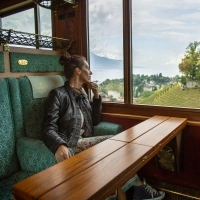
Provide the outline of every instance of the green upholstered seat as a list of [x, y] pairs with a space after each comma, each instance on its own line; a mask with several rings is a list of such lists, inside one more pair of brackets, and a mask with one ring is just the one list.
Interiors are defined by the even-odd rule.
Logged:
[[44, 110], [46, 98], [40, 98], [34, 99], [33, 97], [32, 88], [29, 79], [26, 77], [20, 77], [19, 80], [21, 95], [21, 99], [23, 111], [23, 118], [24, 122], [25, 132], [26, 137], [37, 139], [41, 139], [42, 124], [43, 122]]
[[110, 135], [115, 135], [123, 131], [123, 127], [121, 125], [113, 123], [107, 122], [100, 122], [98, 125], [93, 127], [93, 132], [94, 136]]
[[14, 128], [15, 134], [15, 138], [17, 139], [22, 137], [25, 136], [24, 127], [23, 118], [23, 114], [21, 98], [21, 94], [20, 89], [19, 80], [15, 78], [8, 78], [7, 81], [9, 86], [10, 96], [11, 106], [13, 117]]
[[[0, 162], [0, 200], [12, 200], [12, 185], [24, 179], [33, 174], [43, 170], [55, 164], [56, 162], [55, 157], [50, 150], [46, 147], [41, 139], [42, 124], [43, 120], [44, 106], [46, 98], [39, 98], [35, 99], [33, 98], [32, 89], [29, 79], [26, 77], [17, 78], [0, 79]], [[103, 122], [101, 122], [98, 126], [94, 127], [94, 136], [103, 135], [114, 135], [122, 131], [122, 127], [118, 124]], [[70, 150], [72, 155], [74, 154], [70, 148]]]
[[42, 140], [33, 139], [26, 137], [21, 137], [17, 142], [17, 152], [22, 170], [26, 171], [30, 171], [34, 173], [40, 172], [41, 171], [57, 163], [54, 155], [44, 144]]
[[10, 98], [12, 105], [13, 120], [15, 127], [15, 133], [17, 140], [16, 144], [18, 157], [20, 162], [21, 169], [25, 171], [33, 172], [35, 173], [47, 168], [55, 164], [56, 162], [55, 158], [51, 151], [45, 146], [41, 139], [42, 124], [43, 118], [44, 105], [46, 98], [39, 98], [35, 99], [33, 98], [32, 89], [29, 79], [26, 77], [22, 77], [18, 79], [14, 78], [8, 78], [8, 81], [10, 93]]
[[12, 114], [10, 105], [8, 87], [7, 83], [5, 79], [0, 79], [0, 180], [2, 180], [7, 177], [8, 177], [16, 172], [20, 169], [15, 148], [14, 128], [13, 127]]
[[5, 72], [4, 63], [4, 52], [0, 52], [0, 73], [1, 73]]
[[19, 171], [17, 172], [11, 176], [5, 179], [0, 181], [0, 200], [13, 200], [12, 193], [12, 185], [13, 185], [18, 182], [32, 175], [34, 173], [22, 171]]
[[21, 171], [17, 155], [16, 148], [16, 140], [14, 132], [15, 128], [14, 127], [12, 112], [9, 91], [8, 84], [6, 79], [0, 79], [0, 200], [12, 200], [12, 185], [23, 179], [33, 174], [29, 172], [25, 172]]

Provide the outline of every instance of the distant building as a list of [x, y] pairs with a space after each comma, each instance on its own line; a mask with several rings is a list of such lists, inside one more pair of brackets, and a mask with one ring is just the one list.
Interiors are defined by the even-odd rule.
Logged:
[[145, 83], [143, 90], [146, 91], [152, 91], [153, 87], [152, 85], [146, 84]]
[[108, 96], [112, 96], [114, 98], [118, 99], [120, 97], [120, 93], [116, 91], [108, 91]]
[[199, 87], [199, 85], [197, 81], [187, 81], [186, 84], [187, 89], [188, 88], [192, 88]]

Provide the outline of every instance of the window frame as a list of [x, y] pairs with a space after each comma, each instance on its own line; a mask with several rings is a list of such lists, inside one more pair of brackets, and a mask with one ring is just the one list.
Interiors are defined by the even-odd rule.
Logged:
[[[188, 119], [188, 124], [191, 125], [200, 126], [200, 109], [198, 108], [175, 107], [169, 106], [149, 105], [143, 104], [133, 104], [133, 95], [132, 90], [133, 92], [132, 77], [132, 0], [123, 0], [123, 36], [124, 68], [124, 103], [108, 102], [103, 102], [103, 108], [102, 110], [104, 115], [112, 117], [117, 117], [121, 118], [123, 115], [125, 118], [136, 119], [144, 119], [156, 115], [161, 115], [179, 117], [184, 117]], [[89, 27], [85, 26], [89, 24], [88, 11], [88, 4], [89, 6], [88, 0], [84, 0], [86, 1], [85, 8], [86, 12], [86, 16], [87, 22], [84, 24], [87, 35], [85, 43], [89, 44]], [[89, 45], [86, 45], [86, 52], [87, 59], [89, 54]]]
[[[2, 24], [1, 19], [10, 15], [17, 14], [17, 13], [25, 11], [29, 9], [34, 9], [34, 17], [35, 29], [35, 33], [33, 34], [40, 35], [41, 35], [41, 31], [40, 16], [40, 12], [39, 5], [38, 5], [33, 2], [31, 2], [24, 5], [25, 4], [23, 4], [19, 6], [16, 6], [16, 8], [5, 9], [5, 11], [1, 13], [0, 14], [0, 24]], [[36, 47], [34, 48], [39, 49], [40, 49], [39, 45], [38, 43], [38, 46], [36, 42]], [[51, 17], [52, 25], [52, 30], [53, 28], [53, 22]], [[52, 33], [52, 37], [53, 36], [53, 32], [51, 29]]]

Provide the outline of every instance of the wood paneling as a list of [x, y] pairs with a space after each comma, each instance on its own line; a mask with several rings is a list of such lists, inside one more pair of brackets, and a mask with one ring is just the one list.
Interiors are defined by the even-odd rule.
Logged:
[[86, 51], [87, 47], [84, 45], [87, 44], [86, 33], [86, 27], [85, 25], [86, 21], [85, 12], [86, 14], [85, 4], [85, 0], [78, 0], [76, 5], [72, 4], [67, 4], [63, 6], [58, 8], [56, 12], [53, 12], [53, 23], [55, 28], [53, 30], [53, 36], [63, 38], [73, 39], [74, 41], [74, 45], [73, 43], [72, 47], [69, 52], [73, 54], [80, 54], [86, 56]]
[[162, 115], [174, 117], [183, 117], [188, 119], [190, 125], [199, 126], [200, 124], [200, 109], [185, 108], [171, 107], [163, 107], [159, 106], [143, 105], [127, 104], [107, 103], [103, 103], [103, 110], [104, 116], [103, 114], [103, 119], [108, 119], [113, 114], [119, 114], [117, 115], [113, 115], [112, 118], [119, 121], [119, 119], [117, 119], [117, 116], [121, 116], [121, 118], [130, 119], [132, 115], [132, 119], [139, 119], [143, 120], [153, 116], [156, 115]]

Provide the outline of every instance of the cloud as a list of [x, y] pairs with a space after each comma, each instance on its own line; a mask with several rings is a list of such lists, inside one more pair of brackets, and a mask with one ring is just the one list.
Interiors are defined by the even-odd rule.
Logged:
[[[181, 1], [167, 0], [143, 0], [139, 1], [132, 1], [133, 7], [132, 14], [133, 12], [133, 44], [133, 50], [144, 48], [150, 48], [150, 40], [155, 44], [151, 47], [157, 48], [165, 46], [164, 43], [168, 46], [175, 46], [176, 50], [178, 47], [184, 51], [189, 42], [200, 39], [198, 32], [200, 31], [199, 22], [200, 14], [198, 11], [200, 4], [199, 0], [185, 0]], [[90, 38], [91, 50], [98, 55], [105, 56], [115, 59], [123, 59], [123, 42], [122, 37], [123, 33], [122, 16], [122, 6], [121, 1], [113, 0], [106, 4], [102, 1], [96, 0], [90, 0], [89, 8], [90, 12]], [[178, 52], [173, 52], [177, 55], [180, 51]]]

